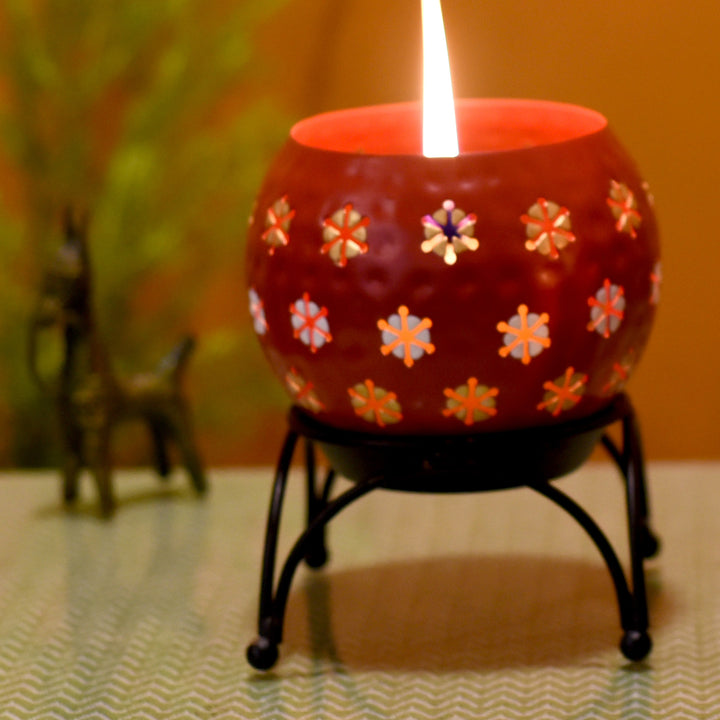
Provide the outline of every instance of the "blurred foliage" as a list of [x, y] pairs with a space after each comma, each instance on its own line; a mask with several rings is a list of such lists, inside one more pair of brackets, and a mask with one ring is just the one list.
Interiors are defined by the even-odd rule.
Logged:
[[61, 208], [71, 205], [88, 212], [98, 321], [117, 367], [125, 371], [150, 368], [186, 331], [197, 331], [200, 345], [191, 366], [190, 386], [200, 434], [221, 433], [242, 443], [248, 420], [257, 409], [271, 411], [282, 404], [276, 384], [266, 369], [246, 315], [247, 301], [242, 267], [247, 219], [266, 164], [287, 131], [288, 119], [267, 98], [272, 73], [255, 44], [259, 29], [285, 1], [278, 0], [4, 0], [0, 8], [0, 354], [0, 462], [40, 466], [54, 461], [52, 411], [28, 376], [25, 354], [27, 323], [43, 267], [59, 241]]

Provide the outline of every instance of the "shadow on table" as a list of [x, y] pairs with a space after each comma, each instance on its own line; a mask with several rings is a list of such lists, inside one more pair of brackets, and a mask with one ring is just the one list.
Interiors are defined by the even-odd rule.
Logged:
[[[172, 485], [165, 484], [159, 485], [150, 485], [146, 488], [139, 488], [136, 482], [130, 491], [125, 490], [121, 486], [116, 498], [117, 502], [116, 514], [130, 507], [172, 502], [177, 503], [196, 503], [204, 501], [204, 497], [200, 497], [190, 489], [179, 483]], [[72, 504], [64, 504], [60, 498], [55, 502], [39, 507], [36, 512], [38, 518], [63, 516], [82, 518], [91, 518], [105, 521], [109, 519], [102, 516], [99, 505], [92, 488], [88, 487], [85, 491], [84, 495]]]
[[[610, 576], [603, 564], [555, 557], [507, 555], [430, 558], [347, 570], [313, 573], [290, 594], [282, 654], [298, 653], [320, 660], [336, 661], [346, 667], [358, 669], [444, 671], [491, 669], [533, 665], [564, 665], [614, 649], [623, 660], [618, 647], [621, 635], [618, 608]], [[647, 572], [652, 634], [670, 621], [675, 611], [672, 597], [664, 587], [661, 593], [652, 569]]]

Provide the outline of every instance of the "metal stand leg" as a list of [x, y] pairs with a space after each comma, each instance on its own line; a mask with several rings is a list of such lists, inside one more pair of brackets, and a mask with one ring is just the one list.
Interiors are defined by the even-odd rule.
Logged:
[[620, 470], [626, 485], [631, 472], [636, 479], [637, 489], [637, 508], [639, 532], [639, 547], [643, 558], [651, 558], [658, 554], [660, 547], [660, 542], [650, 526], [648, 505], [643, 455], [638, 426], [631, 408], [629, 414], [623, 418], [623, 448], [622, 453], [617, 447], [613, 440], [607, 435], [602, 435], [602, 443]]
[[272, 622], [273, 598], [273, 591], [275, 572], [275, 565], [280, 519], [289, 470], [298, 436], [294, 431], [289, 431], [286, 436], [277, 466], [267, 521], [261, 578], [259, 613], [259, 638], [247, 649], [247, 658], [251, 665], [260, 669], [268, 669], [276, 662], [278, 654], [277, 643], [270, 642], [263, 634], [265, 627]]
[[[329, 473], [322, 493], [319, 497], [314, 490], [314, 456], [308, 467], [308, 486], [312, 482], [312, 500], [309, 504], [307, 528], [300, 536], [288, 555], [277, 582], [274, 587], [275, 563], [280, 517], [289, 468], [298, 435], [291, 431], [287, 435], [276, 474], [267, 526], [261, 586], [260, 611], [258, 625], [258, 637], [247, 647], [247, 658], [250, 664], [257, 669], [266, 670], [274, 665], [278, 657], [278, 646], [282, 640], [285, 611], [291, 584], [296, 570], [302, 560], [309, 558], [317, 559], [315, 554], [321, 550], [326, 558], [324, 543], [324, 528], [331, 519], [352, 502], [378, 487], [382, 481], [380, 477], [356, 484], [333, 500], [327, 500], [334, 473]], [[314, 451], [309, 447], [306, 462]]]
[[[327, 474], [324, 485], [318, 490], [316, 482], [316, 469], [314, 444], [307, 438], [305, 444], [306, 457], [307, 511], [307, 526], [309, 527], [317, 516], [327, 504], [335, 477], [335, 472], [331, 469]], [[328, 556], [325, 538], [325, 526], [323, 525], [308, 541], [308, 549], [304, 558], [309, 567], [318, 569], [324, 566], [328, 560]]]
[[659, 542], [649, 526], [649, 516], [643, 456], [639, 430], [630, 401], [625, 398], [622, 418], [623, 442], [622, 452], [608, 435], [603, 435], [602, 442], [617, 465], [624, 479], [626, 495], [630, 557], [630, 587], [614, 550], [605, 536], [590, 516], [571, 499], [549, 483], [533, 486], [535, 490], [549, 498], [564, 509], [582, 525], [601, 552], [612, 577], [616, 592], [624, 634], [620, 645], [622, 653], [629, 659], [635, 661], [643, 659], [651, 650], [652, 643], [648, 633], [648, 613], [643, 560], [653, 556], [658, 552]]
[[631, 627], [623, 626], [626, 631], [621, 644], [622, 652], [631, 660], [643, 659], [651, 649], [651, 642], [647, 633], [648, 617], [643, 559], [652, 556], [657, 552], [659, 545], [648, 525], [648, 508], [643, 457], [639, 431], [634, 413], [629, 406], [629, 412], [623, 419], [623, 453], [626, 459], [625, 472], [629, 538], [634, 604], [634, 615]]
[[636, 548], [633, 544], [631, 531], [631, 551], [633, 586], [632, 593], [629, 587], [619, 560], [609, 541], [594, 520], [573, 500], [549, 482], [531, 486], [531, 487], [561, 507], [579, 523], [591, 538], [602, 555], [609, 571], [615, 588], [620, 615], [621, 626], [624, 632], [620, 647], [624, 655], [632, 660], [640, 660], [648, 654], [651, 648], [651, 641], [647, 633], [647, 611], [642, 560], [636, 553]]

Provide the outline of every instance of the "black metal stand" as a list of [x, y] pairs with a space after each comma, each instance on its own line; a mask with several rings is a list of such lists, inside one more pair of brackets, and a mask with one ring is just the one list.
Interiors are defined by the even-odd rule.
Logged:
[[[602, 555], [614, 582], [623, 633], [620, 647], [626, 658], [635, 661], [643, 659], [651, 650], [643, 560], [657, 553], [658, 541], [650, 528], [643, 455], [635, 414], [627, 395], [618, 395], [607, 409], [588, 418], [555, 426], [512, 431], [452, 436], [385, 436], [337, 430], [320, 422], [296, 406], [289, 411], [289, 428], [277, 466], [267, 523], [260, 593], [259, 636], [247, 649], [248, 662], [257, 669], [266, 670], [275, 664], [282, 639], [286, 605], [294, 573], [302, 560], [315, 569], [327, 563], [325, 528], [329, 521], [355, 500], [378, 488], [417, 492], [446, 493], [475, 492], [526, 486], [540, 493], [568, 512], [586, 531]], [[611, 543], [587, 512], [549, 481], [575, 470], [586, 460], [599, 441], [603, 444], [621, 472], [625, 484], [629, 533], [630, 571], [628, 581]], [[282, 507], [290, 466], [296, 445], [300, 437], [304, 438], [307, 491], [307, 526], [293, 546], [276, 580], [276, 554]], [[317, 481], [315, 446], [321, 447], [332, 466], [322, 482]], [[350, 488], [331, 499], [332, 486], [337, 472], [355, 483]], [[605, 431], [614, 422], [622, 422], [622, 444], [619, 448]]]

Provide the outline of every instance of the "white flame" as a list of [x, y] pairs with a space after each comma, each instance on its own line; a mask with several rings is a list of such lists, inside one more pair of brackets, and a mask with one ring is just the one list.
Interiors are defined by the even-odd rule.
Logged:
[[453, 157], [459, 154], [454, 102], [446, 39], [440, 0], [421, 0], [423, 37], [423, 155], [427, 157]]

